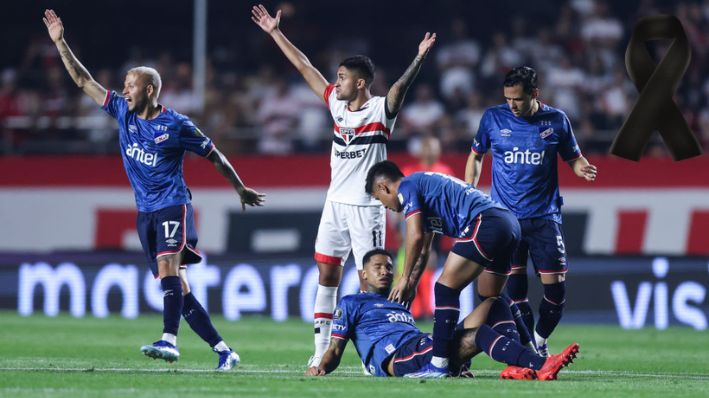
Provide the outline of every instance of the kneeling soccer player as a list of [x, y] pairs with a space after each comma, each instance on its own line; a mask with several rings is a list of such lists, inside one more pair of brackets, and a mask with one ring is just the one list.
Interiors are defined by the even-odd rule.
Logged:
[[[335, 370], [339, 364], [348, 340], [352, 339], [362, 361], [373, 375], [404, 377], [415, 372], [432, 359], [432, 338], [418, 329], [410, 312], [404, 305], [387, 300], [393, 281], [391, 254], [382, 249], [375, 249], [364, 255], [362, 276], [367, 285], [368, 292], [345, 296], [341, 299], [333, 319], [332, 340], [319, 366], [309, 368], [306, 374], [313, 376], [323, 376]], [[503, 300], [488, 298], [476, 307], [456, 329], [450, 368], [455, 376], [472, 377], [466, 366], [472, 357], [483, 351], [494, 360], [510, 365], [499, 375], [505, 379], [524, 379], [555, 380], [560, 370], [575, 358], [580, 346], [575, 343], [568, 346], [559, 354], [544, 358], [519, 343], [519, 336], [508, 305]]]

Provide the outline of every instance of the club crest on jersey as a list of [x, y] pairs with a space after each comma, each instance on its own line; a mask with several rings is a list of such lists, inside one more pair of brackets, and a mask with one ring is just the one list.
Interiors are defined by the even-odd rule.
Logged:
[[164, 141], [168, 139], [170, 134], [166, 133], [159, 136], [154, 139], [155, 144], [159, 144]]
[[509, 137], [511, 134], [513, 132], [509, 129], [505, 128], [500, 130], [500, 135], [504, 137]]
[[348, 143], [354, 138], [355, 134], [355, 130], [352, 128], [340, 128], [340, 133], [345, 143]]
[[553, 134], [554, 130], [555, 129], [551, 128], [552, 127], [546, 129], [540, 133], [540, 137], [543, 139]]

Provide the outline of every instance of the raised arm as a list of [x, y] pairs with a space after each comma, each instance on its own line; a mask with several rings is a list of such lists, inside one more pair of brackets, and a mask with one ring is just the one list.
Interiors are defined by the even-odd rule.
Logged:
[[271, 16], [263, 5], [260, 4], [252, 8], [252, 20], [267, 33], [271, 36], [284, 54], [297, 69], [310, 87], [322, 100], [328, 84], [327, 80], [323, 76], [310, 62], [308, 58], [286, 38], [279, 28], [281, 13], [280, 9], [277, 12], [275, 18]]
[[208, 159], [213, 163], [215, 167], [233, 186], [241, 198], [242, 210], [245, 210], [246, 205], [255, 206], [263, 206], [265, 199], [265, 194], [258, 193], [252, 189], [245, 186], [233, 167], [225, 156], [215, 147], [208, 156]]
[[386, 97], [387, 110], [390, 115], [396, 115], [401, 109], [406, 92], [418, 73], [425, 58], [428, 52], [436, 40], [436, 34], [427, 32], [424, 38], [419, 45], [418, 54], [403, 74], [391, 87]]
[[465, 174], [465, 180], [467, 183], [477, 187], [481, 173], [483, 165], [484, 154], [479, 154], [471, 150], [468, 158], [466, 163]]
[[53, 10], [45, 10], [45, 15], [43, 20], [48, 30], [49, 35], [56, 46], [66, 69], [75, 83], [79, 87], [99, 105], [103, 105], [107, 93], [106, 89], [96, 82], [88, 71], [78, 60], [73, 53], [64, 39], [63, 35], [64, 31], [63, 23]]
[[311, 367], [306, 371], [306, 375], [315, 376], [323, 376], [332, 372], [339, 366], [342, 357], [346, 346], [347, 340], [333, 337], [328, 348], [323, 357], [318, 367]]

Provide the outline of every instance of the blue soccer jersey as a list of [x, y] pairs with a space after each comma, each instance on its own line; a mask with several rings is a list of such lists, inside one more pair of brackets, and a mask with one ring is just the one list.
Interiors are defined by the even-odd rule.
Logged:
[[164, 107], [161, 113], [154, 119], [146, 120], [139, 118], [135, 112], [129, 111], [126, 100], [113, 91], [108, 91], [107, 96], [102, 109], [117, 120], [119, 128], [119, 140], [124, 167], [133, 190], [138, 210], [142, 212], [150, 212], [171, 206], [190, 203], [190, 196], [183, 177], [183, 160], [185, 149], [194, 152], [201, 156], [207, 156], [214, 148], [212, 141], [207, 137], [185, 116]]
[[402, 305], [388, 300], [384, 296], [373, 293], [360, 293], [343, 297], [333, 315], [332, 338], [346, 339], [352, 340], [362, 361], [372, 374], [378, 376], [388, 376], [384, 369], [385, 361], [393, 355], [404, 343], [421, 334], [420, 330], [416, 327], [414, 319], [410, 312]]
[[424, 219], [424, 229], [436, 233], [441, 233], [454, 238], [464, 238], [472, 233], [471, 227], [476, 216], [483, 211], [494, 207], [503, 208], [500, 204], [496, 203], [483, 193], [472, 186], [457, 178], [440, 173], [428, 172], [423, 173], [419, 172], [402, 179], [398, 191], [398, 197], [401, 204], [406, 218], [421, 212]]
[[516, 117], [505, 104], [487, 109], [481, 120], [479, 128], [471, 149], [478, 154], [483, 154], [492, 148], [492, 184], [491, 195], [493, 199], [505, 205], [519, 219], [536, 218], [540, 217], [550, 219], [560, 223], [562, 199], [559, 193], [557, 169], [557, 153], [565, 161], [573, 160], [581, 156], [569, 119], [563, 111], [541, 103], [540, 108], [534, 115], [527, 117]]

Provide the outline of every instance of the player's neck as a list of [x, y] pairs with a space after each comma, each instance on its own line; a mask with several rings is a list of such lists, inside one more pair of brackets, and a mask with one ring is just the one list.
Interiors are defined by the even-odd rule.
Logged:
[[162, 111], [162, 105], [158, 104], [148, 104], [144, 109], [137, 114], [138, 117], [145, 120], [155, 119]]
[[371, 98], [371, 94], [368, 89], [364, 91], [360, 92], [359, 92], [357, 97], [353, 100], [348, 102], [348, 109], [351, 111], [357, 111]]
[[387, 296], [388, 297], [390, 291], [390, 287], [386, 288], [383, 288], [379, 289], [371, 285], [368, 285], [367, 290], [368, 293], [378, 294], [383, 296]]

